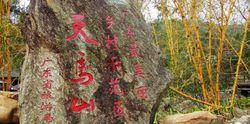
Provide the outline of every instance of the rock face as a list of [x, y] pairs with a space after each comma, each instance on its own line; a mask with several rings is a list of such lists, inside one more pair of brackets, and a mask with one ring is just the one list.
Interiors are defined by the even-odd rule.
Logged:
[[211, 112], [203, 111], [199, 111], [195, 112], [186, 114], [180, 114], [168, 116], [163, 120], [159, 123], [162, 124], [223, 124], [223, 120], [219, 118], [217, 118], [217, 116], [210, 113]]
[[18, 113], [18, 104], [16, 100], [8, 98], [8, 97], [0, 95], [0, 122], [1, 124], [4, 123], [17, 123], [19, 122]]
[[239, 118], [235, 118], [231, 120], [228, 122], [226, 123], [229, 124], [250, 124], [250, 115], [245, 115]]
[[18, 92], [10, 92], [0, 91], [0, 95], [5, 96], [9, 98], [17, 100], [18, 98]]
[[[159, 105], [160, 99], [165, 92], [168, 82], [170, 81], [169, 76], [165, 69], [165, 60], [162, 56], [159, 48], [151, 42], [151, 33], [140, 12], [132, 3], [125, 3], [121, 0], [114, 2], [110, 0], [31, 0], [30, 11], [23, 32], [26, 37], [28, 43], [26, 56], [22, 70], [21, 83], [21, 90], [19, 95], [20, 117], [21, 124], [32, 123], [40, 124], [49, 121], [56, 124], [144, 124], [153, 123], [155, 113]], [[85, 73], [79, 75], [84, 75], [91, 74], [94, 80], [88, 85], [71, 82], [78, 82], [71, 79], [78, 76], [78, 69], [76, 61], [84, 55], [85, 60], [85, 64], [90, 66]], [[72, 38], [65, 38], [72, 35], [75, 32], [71, 26], [78, 17], [72, 17], [73, 14], [84, 15], [84, 19], [80, 20], [80, 24], [75, 26], [86, 26], [80, 30], [86, 33], [71, 41], [66, 41]], [[117, 77], [119, 80], [119, 86], [122, 91], [122, 95], [111, 94], [109, 90]], [[84, 104], [83, 108], [89, 107], [81, 111], [72, 108], [74, 98], [78, 99], [79, 105]], [[123, 72], [111, 72], [112, 60], [120, 61], [114, 63], [119, 64], [119, 70], [123, 70]], [[118, 39], [117, 43], [118, 49], [114, 50], [115, 40], [111, 46], [107, 45], [116, 35]], [[137, 48], [139, 54], [137, 58], [131, 58], [131, 51], [133, 51], [133, 56], [137, 56], [134, 48], [131, 49], [132, 42], [137, 44], [132, 46]], [[111, 18], [113, 21], [112, 26], [107, 29], [107, 23]], [[144, 79], [138, 78], [135, 73], [140, 74], [142, 71]], [[93, 39], [97, 41], [100, 45], [93, 45]], [[120, 115], [114, 114], [114, 112], [120, 112]], [[141, 69], [137, 66], [141, 63]], [[128, 32], [129, 26], [132, 31]], [[49, 87], [44, 85], [50, 83]], [[138, 93], [143, 99], [139, 98]], [[141, 91], [137, 92], [139, 87]], [[79, 99], [83, 100], [81, 103]]]

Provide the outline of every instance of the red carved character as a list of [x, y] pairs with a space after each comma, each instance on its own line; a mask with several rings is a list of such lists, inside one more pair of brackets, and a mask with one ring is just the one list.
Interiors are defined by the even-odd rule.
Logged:
[[98, 46], [101, 44], [95, 40], [89, 38], [86, 33], [82, 30], [85, 26], [86, 28], [86, 25], [83, 21], [82, 23], [82, 19], [86, 18], [83, 16], [85, 15], [73, 15], [72, 17], [74, 20], [74, 25], [73, 23], [72, 27], [74, 31], [73, 35], [66, 38], [67, 41], [71, 41], [76, 39], [79, 34], [81, 34], [86, 41], [87, 43], [92, 44]]
[[40, 66], [42, 67], [47, 63], [52, 61], [52, 60], [48, 58], [45, 60], [44, 61]]
[[[70, 108], [72, 112], [78, 113], [82, 111], [83, 110], [87, 109], [88, 108], [92, 111], [94, 111], [95, 107], [95, 100], [91, 99], [90, 98], [89, 104], [82, 99], [73, 98]], [[81, 103], [80, 102], [80, 106], [78, 103], [79, 99]]]
[[44, 91], [41, 95], [42, 100], [43, 99], [47, 99], [45, 100], [50, 99], [52, 98], [51, 92], [49, 91], [45, 92]]
[[91, 69], [91, 66], [87, 65], [87, 67], [85, 64], [85, 58], [84, 60], [85, 53], [83, 52], [79, 52], [79, 55], [82, 57], [80, 59], [76, 61], [77, 67], [80, 72], [84, 71], [86, 67], [87, 70], [88, 69]]
[[130, 24], [127, 29], [127, 36], [130, 38], [132, 38], [134, 33], [133, 34], [132, 27]]
[[70, 78], [70, 82], [75, 83], [80, 83], [80, 85], [84, 86], [84, 87], [89, 85], [89, 84], [93, 82], [94, 78], [92, 74], [86, 72], [82, 72], [78, 75], [81, 76], [79, 78], [71, 79]]
[[82, 56], [80, 59], [76, 61], [77, 67], [78, 68], [80, 72], [84, 71], [85, 67], [85, 60]]
[[112, 55], [110, 64], [111, 66], [111, 71], [113, 72], [117, 70], [118, 72], [122, 72], [122, 62], [118, 60], [117, 61], [118, 57], [116, 55]]
[[114, 22], [113, 23], [113, 18], [109, 16], [107, 16], [106, 19], [106, 28], [109, 29], [113, 26]]
[[143, 73], [142, 70], [141, 64], [138, 62], [137, 61], [134, 65], [135, 72], [135, 76], [141, 78], [139, 79], [144, 80], [145, 78]]
[[52, 87], [52, 85], [53, 81], [51, 80], [46, 80], [45, 82], [44, 80], [43, 87], [47, 89], [51, 89]]
[[54, 117], [50, 114], [45, 114], [43, 118], [44, 121], [48, 123], [51, 123], [54, 119]]
[[85, 65], [85, 59], [83, 57], [86, 55], [82, 52], [79, 52], [79, 54], [81, 57], [80, 59], [76, 61], [77, 67], [78, 68], [80, 72], [79, 74], [79, 78], [71, 79], [70, 78], [70, 82], [75, 83], [80, 83], [80, 85], [84, 86], [88, 86], [89, 84], [93, 82], [94, 78], [92, 74], [85, 72], [84, 73], [85, 68], [91, 68], [86, 66]]
[[139, 57], [139, 54], [137, 48], [137, 44], [134, 42], [133, 42], [130, 47], [130, 56], [133, 58]]
[[53, 107], [51, 104], [42, 103], [41, 108], [41, 110], [51, 111]]
[[113, 46], [113, 50], [118, 50], [118, 39], [117, 34], [114, 34], [114, 38], [112, 40], [108, 34], [108, 36], [106, 40], [106, 48], [109, 49], [110, 49], [110, 45], [112, 44]]
[[119, 83], [120, 82], [119, 78], [116, 77], [116, 78], [110, 80], [109, 83], [110, 87], [109, 90], [110, 94], [117, 94], [115, 95], [123, 94], [123, 92], [121, 90]]
[[145, 86], [141, 86], [137, 88], [136, 89], [136, 94], [139, 99], [147, 99], [148, 97], [148, 88]]
[[51, 71], [48, 67], [46, 70], [44, 70], [42, 77], [44, 78], [48, 78], [48, 77], [53, 75], [51, 75]]
[[125, 116], [124, 110], [122, 106], [122, 101], [117, 101], [114, 103], [113, 112], [114, 116]]

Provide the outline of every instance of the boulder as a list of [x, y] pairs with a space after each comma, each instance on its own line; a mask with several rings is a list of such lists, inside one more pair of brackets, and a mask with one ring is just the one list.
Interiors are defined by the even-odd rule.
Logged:
[[250, 124], [250, 115], [245, 115], [239, 118], [235, 118], [228, 122], [226, 123], [229, 124]]
[[0, 95], [0, 122], [1, 124], [4, 123], [18, 123], [18, 104], [17, 100], [12, 99], [2, 95]]
[[0, 95], [5, 96], [9, 98], [17, 100], [18, 98], [18, 92], [12, 92], [0, 91]]
[[234, 110], [234, 116], [238, 118], [242, 117], [243, 116], [248, 114], [248, 110], [244, 110], [237, 107], [235, 107]]
[[159, 123], [161, 124], [223, 124], [223, 119], [219, 118], [215, 115], [214, 115], [207, 111], [199, 111], [195, 112], [186, 114], [179, 114], [168, 116]]

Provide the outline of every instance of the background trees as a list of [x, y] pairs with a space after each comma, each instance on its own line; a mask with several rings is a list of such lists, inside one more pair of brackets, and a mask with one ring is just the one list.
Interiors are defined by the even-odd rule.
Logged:
[[17, 13], [19, 15], [21, 12], [17, 6], [17, 1], [5, 0], [1, 0], [0, 3], [0, 57], [1, 77], [2, 82], [8, 82], [7, 83], [2, 83], [3, 87], [2, 91], [3, 90], [10, 90], [10, 85], [12, 81], [12, 74], [13, 70], [19, 70], [23, 60], [25, 50], [25, 46], [22, 41], [21, 37], [20, 27], [16, 24], [18, 19]]
[[[153, 23], [153, 31], [155, 41], [161, 46], [162, 50], [166, 53], [168, 66], [173, 74], [174, 78], [171, 89], [177, 93], [191, 100], [210, 106], [209, 108], [216, 111], [220, 110], [226, 106], [229, 107], [233, 107], [235, 102], [234, 100], [238, 82], [243, 83], [248, 82], [250, 73], [249, 72], [248, 56], [245, 55], [249, 52], [249, 45], [247, 45], [249, 41], [248, 20], [248, 13], [249, 9], [247, 1], [226, 0], [205, 0], [201, 1], [183, 0], [185, 1], [176, 0], [170, 1], [161, 0], [157, 1], [154, 1], [158, 9], [161, 13], [158, 20]], [[225, 90], [230, 90], [232, 97], [220, 98]], [[244, 80], [241, 79], [245, 76]]]

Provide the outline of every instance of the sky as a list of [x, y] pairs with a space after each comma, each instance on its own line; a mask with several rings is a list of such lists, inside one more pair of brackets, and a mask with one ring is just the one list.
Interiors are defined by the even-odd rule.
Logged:
[[147, 5], [143, 11], [142, 9], [142, 12], [146, 21], [149, 22], [151, 22], [157, 19], [159, 14], [160, 14], [159, 10], [155, 7], [155, 4], [151, 1], [153, 0], [150, 0], [148, 4], [145, 5]]
[[20, 6], [24, 8], [25, 8], [29, 5], [29, 1], [31, 0], [20, 0]]

